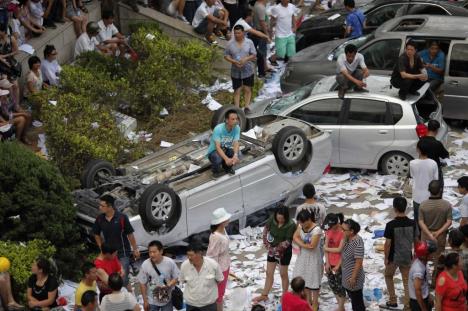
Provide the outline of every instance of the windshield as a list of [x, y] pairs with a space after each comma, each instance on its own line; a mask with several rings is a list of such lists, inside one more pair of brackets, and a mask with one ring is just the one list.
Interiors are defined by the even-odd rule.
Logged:
[[374, 39], [374, 34], [372, 33], [361, 37], [349, 40], [343, 43], [334, 49], [331, 53], [328, 58], [330, 60], [337, 60], [338, 56], [343, 53], [344, 53], [345, 46], [349, 44], [353, 44], [359, 49], [365, 44], [370, 41]]
[[285, 110], [292, 105], [306, 98], [310, 95], [312, 90], [317, 82], [312, 83], [307, 85], [296, 90], [291, 93], [287, 94], [280, 98], [275, 100], [269, 105], [266, 108], [264, 114], [273, 114], [275, 115], [280, 113]]

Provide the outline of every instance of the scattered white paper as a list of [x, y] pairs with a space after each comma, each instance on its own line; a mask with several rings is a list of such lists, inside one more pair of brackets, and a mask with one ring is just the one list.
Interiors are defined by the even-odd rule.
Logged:
[[145, 37], [146, 39], [151, 40], [155, 39], [155, 36], [152, 34], [148, 33]]
[[161, 110], [160, 115], [161, 116], [165, 116], [169, 115], [169, 112], [168, 111], [165, 107]]
[[42, 127], [43, 125], [43, 123], [37, 120], [34, 120], [32, 123], [33, 126], [36, 127]]
[[53, 100], [49, 100], [49, 103], [53, 105], [54, 106], [58, 105], [57, 104], [57, 101]]
[[166, 148], [170, 147], [174, 145], [173, 143], [167, 142], [163, 140], [160, 142], [160, 146]]
[[33, 55], [35, 53], [35, 49], [29, 44], [23, 44], [17, 48], [21, 51], [22, 51], [28, 54]]
[[328, 16], [328, 20], [334, 20], [341, 16], [339, 13], [337, 13], [333, 15], [329, 17]]
[[195, 171], [201, 168], [200, 166], [194, 164], [190, 164], [188, 171], [188, 173]]

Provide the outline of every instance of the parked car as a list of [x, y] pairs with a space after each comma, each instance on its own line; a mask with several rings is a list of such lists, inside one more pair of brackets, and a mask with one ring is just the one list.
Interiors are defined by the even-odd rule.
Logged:
[[427, 83], [419, 90], [420, 96], [411, 95], [407, 100], [403, 101], [398, 98], [398, 90], [390, 87], [390, 77], [373, 75], [367, 78], [369, 93], [361, 93], [351, 92], [346, 94], [343, 100], [338, 98], [336, 81], [334, 76], [326, 77], [275, 100], [269, 100], [253, 103], [251, 107], [253, 116], [269, 114], [291, 117], [313, 123], [332, 136], [332, 150], [331, 167], [338, 167], [372, 169], [379, 169], [382, 173], [406, 176], [409, 172], [409, 161], [417, 156], [416, 145], [419, 138], [427, 133], [427, 128], [425, 124], [429, 119], [437, 119], [441, 124], [437, 139], [445, 141], [447, 137], [448, 127], [442, 118], [442, 107]]
[[468, 17], [454, 17], [427, 15], [412, 15], [396, 18], [387, 22], [377, 29], [374, 33], [353, 40], [336, 40], [315, 45], [301, 51], [289, 61], [281, 79], [281, 87], [283, 92], [290, 92], [302, 85], [308, 84], [325, 76], [336, 74], [336, 58], [344, 52], [344, 47], [349, 43], [355, 44], [364, 56], [366, 63], [372, 74], [385, 75], [390, 75], [400, 55], [404, 52], [405, 42], [410, 39], [417, 43], [419, 51], [425, 48], [429, 40], [438, 40], [446, 56], [443, 108], [443, 116], [447, 118], [468, 120], [468, 110], [466, 105], [468, 101]]
[[[157, 239], [169, 246], [202, 231], [209, 230], [211, 214], [216, 208], [223, 207], [233, 215], [232, 221], [239, 220], [240, 229], [245, 225], [247, 216], [259, 211], [279, 201], [292, 202], [301, 194], [301, 189], [306, 182], [316, 182], [330, 165], [331, 145], [330, 135], [304, 121], [288, 117], [268, 115], [246, 120], [242, 111], [238, 109], [241, 117], [241, 131], [252, 129], [249, 135], [242, 134], [240, 140], [241, 162], [235, 168], [235, 175], [227, 174], [214, 179], [206, 156], [211, 130], [196, 136], [171, 147], [147, 156], [139, 160], [116, 169], [108, 162], [100, 160], [93, 160], [84, 171], [82, 181], [84, 189], [74, 191], [74, 198], [78, 211], [78, 218], [82, 227], [90, 234], [90, 229], [99, 211], [99, 197], [105, 193], [113, 196], [118, 210], [128, 215], [135, 230], [137, 245], [144, 247], [152, 240]], [[214, 114], [213, 125], [224, 121], [224, 114], [230, 107], [224, 106]]]
[[[463, 6], [468, 4], [468, 1], [456, 2], [451, 2], [440, 0], [374, 0], [360, 7], [366, 18], [363, 31], [367, 34], [372, 32], [385, 22], [393, 18], [408, 15], [424, 14], [458, 16], [468, 16], [468, 10]], [[344, 32], [346, 21], [346, 17], [348, 13], [345, 8], [339, 8], [330, 10], [321, 14], [314, 16], [302, 22], [296, 33], [296, 50], [299, 51], [313, 44], [319, 43], [339, 38], [344, 38]]]

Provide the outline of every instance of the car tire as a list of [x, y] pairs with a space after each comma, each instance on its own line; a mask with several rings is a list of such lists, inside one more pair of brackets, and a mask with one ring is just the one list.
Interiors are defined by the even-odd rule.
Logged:
[[239, 124], [241, 132], [247, 131], [246, 130], [247, 126], [247, 122], [245, 114], [243, 110], [233, 105], [224, 105], [214, 112], [214, 113], [211, 120], [211, 129], [213, 129], [219, 124], [225, 122], [225, 116], [226, 112], [230, 110], [234, 110], [237, 112], [239, 119]]
[[81, 177], [81, 182], [82, 188], [94, 188], [100, 185], [105, 180], [99, 180], [105, 176], [115, 176], [116, 174], [115, 168], [113, 166], [110, 162], [103, 160], [98, 159], [89, 161], [85, 168]]
[[275, 136], [273, 140], [272, 147], [273, 152], [279, 164], [287, 168], [295, 166], [301, 162], [306, 155], [307, 149], [307, 138], [304, 132], [299, 128], [292, 126], [288, 126], [281, 129]]
[[409, 175], [410, 168], [410, 164], [409, 164], [412, 159], [409, 155], [401, 152], [391, 152], [383, 156], [380, 167], [381, 171], [384, 175], [388, 175], [407, 176]]
[[178, 214], [175, 209], [179, 208], [176, 192], [168, 186], [163, 184], [152, 184], [143, 193], [140, 198], [139, 205], [139, 214], [144, 224], [151, 230], [156, 230], [165, 225], [168, 226], [176, 220]]

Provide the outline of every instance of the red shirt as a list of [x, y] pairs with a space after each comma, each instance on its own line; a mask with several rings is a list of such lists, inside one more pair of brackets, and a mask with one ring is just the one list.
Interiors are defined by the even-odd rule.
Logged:
[[444, 271], [440, 273], [440, 274], [437, 280], [436, 293], [442, 296], [442, 311], [461, 311], [466, 310], [466, 301], [465, 296], [467, 289], [467, 284], [464, 279], [462, 271], [458, 271], [458, 279], [454, 280], [451, 275]]
[[[103, 269], [109, 276], [113, 273], [119, 273], [122, 269], [122, 267], [117, 257], [113, 257], [115, 258], [111, 260], [105, 260], [99, 259], [97, 258], [94, 263], [97, 270], [98, 269]], [[100, 281], [99, 279], [98, 277], [98, 281]]]
[[[327, 247], [332, 248], [338, 248], [340, 244], [344, 237], [344, 232], [341, 230], [334, 230], [330, 229], [326, 231], [326, 237], [329, 239]], [[341, 254], [340, 253], [336, 253], [328, 252], [328, 256], [329, 264], [332, 266], [337, 266], [341, 258]]]
[[290, 292], [287, 292], [283, 295], [282, 300], [282, 311], [313, 311], [307, 302], [307, 301], [294, 294]]

